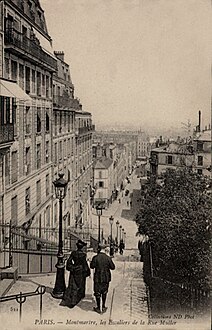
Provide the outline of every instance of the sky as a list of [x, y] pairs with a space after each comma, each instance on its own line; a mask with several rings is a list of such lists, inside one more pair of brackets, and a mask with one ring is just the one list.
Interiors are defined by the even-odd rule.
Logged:
[[198, 125], [198, 111], [201, 110], [203, 126], [208, 125], [211, 120], [211, 30], [211, 5], [210, 0], [40, 0], [41, 5], [44, 10], [48, 31], [53, 40], [53, 50], [63, 50], [65, 54], [65, 61], [70, 65], [71, 75], [75, 88], [75, 96], [79, 98], [85, 110], [92, 113], [93, 121], [97, 124], [106, 124], [112, 127], [116, 124], [125, 125], [137, 125], [143, 128], [180, 128], [190, 120], [193, 126]]

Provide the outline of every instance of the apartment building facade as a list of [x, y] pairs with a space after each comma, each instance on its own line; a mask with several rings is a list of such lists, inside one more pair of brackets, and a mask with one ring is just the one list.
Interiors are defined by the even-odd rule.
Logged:
[[44, 13], [38, 1], [28, 1], [6, 0], [3, 3], [4, 30], [3, 59], [3, 78], [2, 83], [8, 92], [15, 97], [16, 101], [14, 115], [14, 140], [5, 159], [5, 172], [3, 176], [5, 181], [5, 187], [3, 197], [3, 223], [7, 222], [11, 220], [14, 225], [26, 228], [39, 225], [41, 227], [52, 226], [52, 216], [52, 156], [52, 79], [53, 73], [56, 69], [57, 63], [52, 50], [51, 39], [48, 33], [45, 20]]
[[158, 177], [169, 168], [172, 169], [187, 167], [193, 168], [194, 164], [194, 154], [193, 149], [192, 147], [187, 145], [188, 144], [181, 144], [181, 145], [176, 142], [173, 142], [168, 145], [164, 145], [159, 147], [152, 150], [151, 153], [149, 161], [150, 165], [150, 175], [154, 175], [154, 176]]
[[96, 159], [94, 163], [94, 184], [95, 188], [94, 203], [94, 207], [98, 205], [99, 203], [103, 203], [107, 208], [112, 201], [114, 189], [114, 164], [112, 158], [102, 157], [100, 159]]
[[211, 169], [212, 164], [211, 147], [211, 131], [210, 124], [208, 128], [207, 128], [196, 136], [193, 143], [194, 147], [195, 161], [194, 159], [195, 165], [195, 170], [198, 174], [203, 175], [205, 175], [211, 177], [212, 171], [212, 167]]
[[[54, 170], [54, 178], [57, 178], [59, 172], [63, 172], [68, 182], [67, 196], [64, 201], [64, 219], [67, 219], [64, 223], [65, 227], [80, 228], [89, 227], [90, 217], [90, 194], [92, 183], [92, 137], [94, 129], [92, 122], [91, 114], [83, 110], [79, 100], [74, 97], [74, 86], [72, 82], [69, 65], [64, 61], [64, 52], [54, 52], [57, 59], [57, 70], [53, 77], [53, 112], [54, 116], [53, 123], [53, 148]], [[53, 214], [54, 222], [54, 226], [57, 227], [58, 201], [54, 200]]]

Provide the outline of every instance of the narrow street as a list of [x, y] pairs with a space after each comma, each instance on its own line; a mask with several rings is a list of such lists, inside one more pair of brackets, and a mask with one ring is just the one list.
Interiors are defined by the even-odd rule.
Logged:
[[[71, 325], [73, 329], [79, 327], [79, 322], [85, 322], [83, 325], [87, 328], [102, 324], [103, 325], [109, 324], [111, 327], [119, 325], [119, 329], [130, 325], [133, 321], [137, 320], [138, 324], [141, 320], [147, 324], [148, 314], [148, 309], [146, 289], [142, 276], [142, 264], [139, 260], [139, 256], [137, 248], [136, 223], [132, 220], [135, 214], [135, 210], [126, 205], [128, 196], [123, 196], [120, 203], [116, 200], [107, 211], [106, 209], [101, 219], [101, 225], [104, 230], [104, 235], [109, 235], [109, 225], [108, 216], [114, 215], [114, 223], [118, 220], [126, 232], [126, 249], [123, 255], [118, 254], [114, 257], [114, 261], [116, 268], [112, 273], [112, 279], [109, 290], [107, 301], [107, 313], [100, 315], [94, 312], [95, 300], [93, 294], [93, 272], [87, 280], [86, 296], [78, 305], [71, 309], [60, 305], [60, 300], [53, 299], [50, 293], [54, 285], [55, 275], [50, 274], [37, 276], [24, 276], [15, 283], [8, 293], [8, 295], [16, 294], [22, 292], [35, 291], [38, 285], [46, 285], [46, 292], [43, 297], [43, 309], [42, 318], [56, 329], [62, 329]], [[28, 297], [27, 300], [22, 306], [23, 311], [21, 327], [25, 326], [28, 329], [41, 325], [39, 315], [39, 297]], [[14, 300], [1, 303], [1, 317], [5, 326], [4, 329], [11, 329], [11, 326], [18, 322], [19, 314], [19, 304]], [[134, 176], [127, 188], [133, 195], [132, 203], [136, 206], [137, 196], [139, 189], [139, 180]], [[90, 261], [94, 253], [88, 252], [88, 260]], [[66, 272], [66, 284], [68, 281], [69, 272]], [[93, 223], [97, 220], [95, 215], [93, 215]], [[115, 224], [114, 226], [114, 236], [115, 234]]]

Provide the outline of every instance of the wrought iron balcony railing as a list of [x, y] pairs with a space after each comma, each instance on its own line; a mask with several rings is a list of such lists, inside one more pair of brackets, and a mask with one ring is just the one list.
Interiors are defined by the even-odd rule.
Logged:
[[94, 131], [95, 131], [95, 125], [91, 125], [89, 126], [79, 127], [78, 129], [78, 133], [79, 135]]
[[46, 53], [39, 44], [35, 42], [35, 40], [29, 38], [14, 29], [10, 30], [11, 29], [7, 29], [4, 34], [5, 38], [5, 48], [13, 48], [16, 52], [20, 52], [25, 55], [27, 52], [28, 56], [33, 56], [36, 60], [36, 62], [41, 63], [43, 63], [54, 70], [58, 69], [57, 68], [57, 61], [51, 56]]
[[53, 105], [59, 108], [65, 108], [70, 109], [79, 110], [81, 109], [81, 105], [78, 99], [73, 99], [65, 95], [66, 96], [55, 96], [54, 94], [53, 101]]
[[14, 125], [12, 124], [7, 124], [5, 125], [0, 125], [0, 144], [6, 143], [8, 142], [12, 142], [14, 139]]

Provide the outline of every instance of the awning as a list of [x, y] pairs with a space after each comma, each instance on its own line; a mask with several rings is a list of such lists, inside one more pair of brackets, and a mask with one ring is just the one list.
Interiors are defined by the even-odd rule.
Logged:
[[0, 96], [11, 97], [16, 98], [23, 101], [31, 101], [31, 100], [30, 96], [25, 93], [18, 85], [17, 83], [1, 79], [0, 80]]

